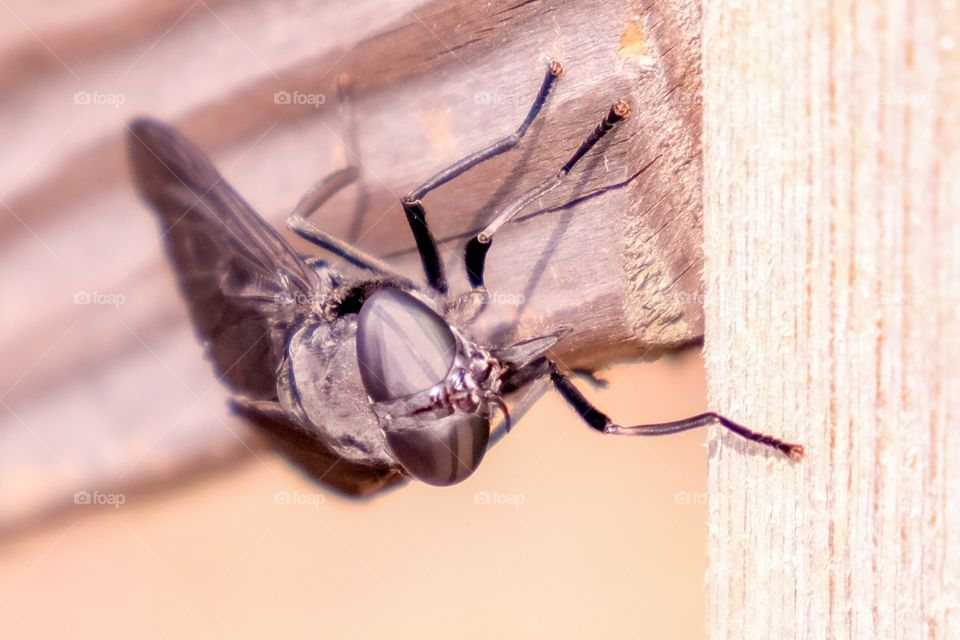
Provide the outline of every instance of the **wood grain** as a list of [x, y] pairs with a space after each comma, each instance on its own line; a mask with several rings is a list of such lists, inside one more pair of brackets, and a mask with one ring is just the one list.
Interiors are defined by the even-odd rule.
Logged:
[[[556, 170], [619, 97], [631, 102], [634, 117], [585, 161], [574, 177], [500, 234], [487, 262], [494, 307], [481, 326], [484, 335], [521, 337], [562, 324], [574, 329], [557, 354], [569, 366], [598, 366], [616, 360], [654, 354], [698, 339], [702, 332], [701, 292], [699, 6], [693, 2], [372, 2], [216, 1], [156, 4], [145, 0], [104, 0], [58, 18], [29, 3], [10, 2], [23, 27], [0, 33], [0, 74], [13, 88], [0, 99], [0, 118], [8, 131], [1, 160], [0, 285], [6, 296], [0, 322], [0, 373], [0, 529], [70, 504], [73, 492], [148, 486], [260, 454], [261, 446], [226, 409], [224, 396], [195, 343], [151, 219], [129, 185], [122, 144], [126, 120], [147, 113], [173, 123], [204, 149], [250, 202], [278, 228], [309, 184], [346, 161], [332, 88], [338, 73], [351, 75], [358, 144], [371, 204], [364, 215], [353, 216], [352, 193], [318, 216], [318, 224], [415, 274], [417, 262], [397, 198], [433, 171], [516, 127], [530, 104], [548, 56], [562, 60], [566, 71], [542, 117], [517, 151], [483, 166], [427, 198], [428, 216], [443, 244], [454, 288], [465, 286], [458, 267], [463, 242], [506, 201]], [[74, 296], [83, 292], [122, 304], [75, 305]]]
[[917, 2], [778, 4], [721, 0], [704, 5], [704, 153], [706, 313], [706, 350], [711, 406], [743, 422], [806, 445], [807, 458], [794, 465], [723, 435], [713, 441], [710, 474], [710, 631], [713, 638], [955, 638], [959, 632], [960, 563], [960, 422], [957, 319], [960, 297], [960, 54], [960, 13], [955, 2]]

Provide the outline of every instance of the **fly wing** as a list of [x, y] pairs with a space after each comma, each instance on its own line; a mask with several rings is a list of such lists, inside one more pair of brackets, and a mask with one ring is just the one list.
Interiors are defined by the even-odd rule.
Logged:
[[288, 328], [310, 307], [301, 303], [316, 299], [318, 284], [316, 276], [289, 244], [246, 203], [218, 172], [204, 154], [174, 129], [152, 119], [139, 119], [130, 124], [127, 138], [129, 158], [136, 187], [156, 212], [161, 224], [162, 236], [195, 325], [222, 380], [236, 392], [253, 399], [272, 399], [277, 396], [276, 377]]

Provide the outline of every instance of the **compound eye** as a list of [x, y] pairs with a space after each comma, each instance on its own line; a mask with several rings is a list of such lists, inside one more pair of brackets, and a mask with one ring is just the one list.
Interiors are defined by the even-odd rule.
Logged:
[[425, 483], [437, 486], [446, 486], [458, 483], [470, 476], [479, 465], [485, 453], [489, 438], [489, 422], [486, 418], [469, 414], [456, 414], [437, 420], [433, 420], [421, 427], [385, 430], [387, 444], [396, 459], [410, 475]]
[[359, 368], [364, 387], [373, 401], [378, 402], [399, 399], [430, 388], [444, 381], [453, 364], [457, 348], [457, 341], [447, 322], [439, 315], [413, 296], [399, 289], [391, 288], [377, 291], [364, 302], [359, 314], [356, 343]]

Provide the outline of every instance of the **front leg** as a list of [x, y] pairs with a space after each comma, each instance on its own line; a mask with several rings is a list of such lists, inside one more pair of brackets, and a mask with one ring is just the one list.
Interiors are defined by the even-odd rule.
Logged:
[[438, 250], [436, 241], [429, 229], [422, 200], [431, 191], [461, 175], [479, 164], [508, 151], [516, 147], [542, 109], [556, 80], [563, 74], [563, 68], [558, 61], [550, 61], [548, 65], [538, 93], [524, 120], [515, 131], [484, 148], [465, 157], [436, 173], [401, 199], [401, 203], [409, 225], [414, 237], [428, 283], [436, 291], [445, 294], [449, 288]]
[[448, 290], [448, 285], [442, 261], [439, 254], [437, 243], [426, 222], [426, 214], [422, 202], [418, 199], [410, 200], [409, 196], [401, 199], [404, 212], [415, 241], [427, 282], [431, 288], [442, 294], [446, 294]]
[[615, 103], [599, 124], [583, 142], [565, 164], [553, 175], [544, 180], [506, 205], [503, 209], [487, 227], [467, 243], [464, 255], [466, 270], [471, 286], [480, 289], [484, 289], [484, 276], [486, 256], [491, 246], [494, 235], [499, 228], [511, 220], [533, 201], [559, 186], [573, 168], [613, 127], [627, 118], [630, 112], [629, 105], [622, 100]]

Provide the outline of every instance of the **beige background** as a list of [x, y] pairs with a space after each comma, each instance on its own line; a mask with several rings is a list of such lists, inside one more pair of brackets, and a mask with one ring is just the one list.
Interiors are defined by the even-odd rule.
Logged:
[[[0, 638], [261, 638], [373, 637], [416, 638], [550, 637], [555, 638], [704, 638], [705, 507], [706, 435], [703, 431], [650, 440], [603, 437], [582, 426], [551, 392], [504, 441], [492, 450], [476, 474], [460, 486], [442, 489], [413, 484], [367, 503], [350, 503], [319, 493], [277, 458], [264, 457], [232, 472], [170, 492], [127, 495], [119, 509], [82, 507], [41, 529], [5, 543], [0, 552]], [[703, 374], [698, 353], [650, 365], [622, 365], [604, 372], [612, 388], [589, 392], [623, 422], [671, 419], [703, 409]], [[514, 504], [477, 505], [478, 491]]]

